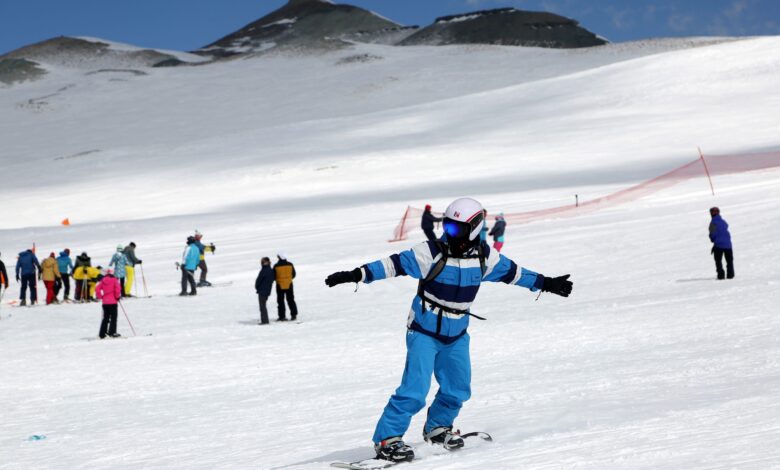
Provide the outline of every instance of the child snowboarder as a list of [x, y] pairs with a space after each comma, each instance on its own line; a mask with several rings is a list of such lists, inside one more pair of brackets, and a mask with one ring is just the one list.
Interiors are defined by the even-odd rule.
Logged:
[[102, 300], [102, 306], [103, 316], [99, 332], [99, 336], [102, 340], [107, 335], [114, 338], [122, 336], [116, 332], [117, 326], [117, 315], [118, 317], [117, 305], [121, 296], [121, 285], [118, 279], [114, 277], [114, 271], [107, 268], [105, 276], [96, 284], [95, 291], [98, 300]]
[[[711, 253], [714, 257], [716, 267], [717, 279], [722, 280], [726, 278], [731, 279], [735, 277], [733, 261], [733, 251], [731, 237], [728, 227], [728, 223], [722, 218], [718, 207], [710, 207], [711, 222], [709, 226], [709, 238], [713, 244]], [[726, 272], [724, 272], [722, 262], [724, 255], [726, 260]]]
[[198, 249], [200, 254], [199, 257], [199, 262], [197, 267], [201, 269], [199, 280], [196, 287], [211, 287], [211, 283], [207, 281], [208, 267], [205, 258], [205, 253], [209, 252], [213, 254], [215, 251], [215, 247], [214, 243], [205, 246], [202, 242], [203, 235], [197, 230], [195, 230], [194, 239], [194, 244]]
[[440, 445], [451, 451], [464, 446], [463, 438], [453, 430], [453, 424], [463, 403], [470, 397], [471, 374], [467, 328], [471, 314], [469, 309], [482, 282], [498, 282], [525, 287], [532, 291], [542, 290], [566, 297], [571, 293], [573, 285], [568, 275], [551, 278], [520, 267], [478, 239], [484, 220], [482, 205], [474, 199], [461, 198], [454, 201], [446, 210], [443, 223], [444, 235], [441, 240], [424, 242], [411, 249], [353, 270], [331, 274], [325, 281], [329, 287], [344, 283], [361, 282], [367, 283], [392, 277], [408, 275], [420, 280], [407, 325], [407, 360], [401, 384], [389, 401], [376, 427], [373, 439], [377, 459], [399, 462], [413, 460], [415, 451], [402, 440], [412, 417], [424, 407], [433, 373], [439, 384], [439, 391], [429, 409], [423, 433], [425, 441]]

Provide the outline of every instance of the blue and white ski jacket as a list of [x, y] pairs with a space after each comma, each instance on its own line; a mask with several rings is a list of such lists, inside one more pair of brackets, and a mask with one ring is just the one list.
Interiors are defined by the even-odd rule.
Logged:
[[[543, 286], [544, 275], [520, 267], [514, 262], [497, 251], [490, 248], [487, 243], [482, 243], [483, 254], [485, 261], [485, 271], [483, 275], [479, 257], [459, 258], [448, 256], [446, 265], [438, 275], [424, 286], [424, 297], [450, 309], [468, 311], [476, 296], [482, 282], [498, 282], [525, 287], [532, 291], [537, 291]], [[392, 277], [403, 276], [410, 276], [416, 279], [424, 279], [442, 256], [437, 242], [427, 241], [415, 246], [411, 249], [362, 266], [363, 282], [368, 283]], [[413, 300], [407, 324], [408, 328], [436, 338], [445, 343], [451, 343], [465, 334], [468, 326], [470, 314], [449, 313], [438, 309], [426, 302], [424, 310], [422, 298], [417, 294]], [[473, 249], [468, 255], [476, 255], [477, 250]], [[440, 328], [438, 317], [441, 313], [442, 318]]]

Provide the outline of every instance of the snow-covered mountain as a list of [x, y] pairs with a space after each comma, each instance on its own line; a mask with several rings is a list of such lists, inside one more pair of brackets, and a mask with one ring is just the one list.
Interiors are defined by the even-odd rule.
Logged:
[[[407, 242], [386, 243], [407, 205], [443, 207], [453, 198], [467, 194], [481, 200], [492, 214], [552, 207], [598, 197], [659, 175], [706, 153], [739, 153], [779, 149], [776, 109], [780, 108], [780, 37], [739, 39], [669, 39], [575, 49], [522, 48], [484, 45], [398, 47], [380, 44], [357, 44], [317, 54], [257, 56], [190, 67], [84, 67], [40, 60], [47, 73], [37, 80], [0, 86], [0, 253], [12, 268], [15, 254], [35, 243], [40, 257], [67, 247], [105, 266], [118, 243], [136, 242], [151, 298], [127, 300], [119, 332], [132, 336], [129, 319], [140, 336], [126, 340], [84, 342], [97, 333], [100, 314], [96, 304], [25, 308], [8, 306], [18, 292], [14, 282], [0, 305], [0, 395], [5, 406], [0, 424], [0, 468], [251, 468], [322, 469], [335, 460], [356, 460], [370, 455], [373, 426], [403, 372], [406, 315], [417, 284], [406, 277], [354, 288], [324, 288], [324, 276], [406, 249], [423, 238], [415, 231]], [[425, 446], [420, 435], [424, 411], [413, 420], [407, 439], [423, 459], [414, 468], [497, 469], [778, 468], [780, 364], [776, 233], [780, 225], [780, 172], [768, 170], [714, 177], [715, 198], [704, 178], [687, 181], [629, 204], [569, 219], [508, 226], [504, 255], [547, 275], [571, 273], [576, 289], [568, 300], [498, 285], [485, 285], [473, 310], [489, 319], [470, 326], [473, 373], [472, 394], [455, 426], [492, 433], [496, 441], [447, 455]], [[303, 323], [258, 327], [254, 282], [260, 258], [283, 250], [297, 267], [296, 293]], [[197, 228], [218, 248], [208, 259], [210, 280], [223, 286], [201, 290], [195, 298], [178, 298], [180, 275], [176, 268], [187, 235]], [[709, 253], [707, 208], [718, 204], [734, 235], [737, 278], [718, 283]]]

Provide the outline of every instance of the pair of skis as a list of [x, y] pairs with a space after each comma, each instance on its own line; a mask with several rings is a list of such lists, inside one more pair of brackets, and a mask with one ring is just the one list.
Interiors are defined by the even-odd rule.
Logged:
[[[330, 464], [331, 467], [352, 470], [375, 470], [386, 469], [402, 463], [411, 463], [415, 461], [413, 459], [411, 462], [405, 461], [397, 461], [399, 462], [375, 459], [367, 459], [353, 462], [334, 462]], [[466, 439], [473, 437], [478, 437], [485, 441], [492, 441], [492, 437], [487, 432], [468, 432], [470, 433], [461, 434], [460, 437]], [[418, 461], [422, 459], [414, 459]]]

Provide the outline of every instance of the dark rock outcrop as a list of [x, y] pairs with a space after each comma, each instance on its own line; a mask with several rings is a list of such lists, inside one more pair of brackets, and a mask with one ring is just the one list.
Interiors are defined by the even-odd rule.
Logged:
[[604, 45], [606, 40], [581, 27], [577, 21], [551, 13], [522, 11], [512, 8], [501, 8], [439, 18], [431, 25], [422, 29], [400, 42], [401, 45], [485, 44], [558, 48], [577, 48]]
[[6, 58], [0, 60], [0, 83], [10, 85], [15, 83], [33, 80], [40, 78], [46, 74], [45, 70], [39, 67], [39, 64], [25, 59]]
[[346, 44], [345, 40], [354, 39], [369, 43], [374, 36], [391, 35], [393, 31], [405, 31], [401, 26], [366, 10], [353, 6], [336, 4], [321, 0], [290, 0], [285, 6], [209, 45], [194, 52], [200, 54], [221, 57], [258, 53], [277, 48], [316, 49], [326, 49], [342, 47]]

